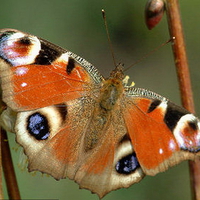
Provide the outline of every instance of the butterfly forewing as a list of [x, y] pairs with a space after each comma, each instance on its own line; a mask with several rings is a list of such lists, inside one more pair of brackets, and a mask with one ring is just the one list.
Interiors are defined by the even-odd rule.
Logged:
[[199, 127], [199, 120], [193, 115], [186, 110], [174, 104], [165, 98], [150, 91], [138, 88], [128, 88], [127, 92], [128, 98], [123, 112], [127, 128], [138, 160], [142, 168], [147, 175], [154, 175], [167, 169], [171, 166], [177, 164], [183, 160], [190, 159], [194, 159], [195, 156], [199, 155], [200, 140], [199, 139], [200, 132]]
[[78, 56], [46, 41], [37, 38], [37, 37], [11, 29], [12, 30], [5, 30], [1, 31], [0, 40], [1, 44], [0, 52], [1, 62], [0, 69], [4, 102], [6, 102], [8, 106], [15, 110], [31, 110], [64, 102], [70, 100], [86, 96], [87, 92], [92, 90], [95, 84], [99, 84], [103, 79], [94, 66], [93, 66], [85, 60]]

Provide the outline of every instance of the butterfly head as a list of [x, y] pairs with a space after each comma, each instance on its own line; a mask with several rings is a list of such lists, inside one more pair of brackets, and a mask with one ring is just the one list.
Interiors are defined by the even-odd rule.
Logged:
[[115, 68], [115, 69], [111, 71], [109, 79], [115, 79], [121, 81], [122, 81], [122, 85], [126, 86], [127, 87], [132, 87], [136, 84], [133, 82], [132, 81], [130, 85], [129, 83], [129, 79], [130, 77], [126, 75], [125, 77], [124, 70], [124, 65], [121, 63], [119, 63]]
[[115, 69], [111, 71], [109, 79], [110, 78], [119, 79], [119, 80], [123, 80], [125, 77], [123, 70], [123, 65], [124, 64], [120, 63], [115, 67]]

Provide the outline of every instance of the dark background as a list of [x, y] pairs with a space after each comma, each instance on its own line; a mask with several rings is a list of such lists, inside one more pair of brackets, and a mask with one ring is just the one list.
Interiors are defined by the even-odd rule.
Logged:
[[[144, 21], [144, 9], [146, 0], [77, 0], [37, 0], [33, 1], [27, 0], [1, 0], [0, 9], [0, 28], [13, 28], [28, 32], [48, 40], [70, 50], [86, 59], [95, 65], [104, 76], [108, 76], [113, 67], [113, 63], [107, 41], [105, 28], [103, 24], [101, 13], [102, 8], [106, 9], [109, 29], [117, 62], [122, 62], [127, 66], [132, 64], [146, 53], [149, 52], [169, 39], [168, 29], [165, 16], [160, 25], [150, 32], [145, 26]], [[108, 200], [119, 200], [123, 199], [130, 200], [180, 200], [186, 200], [190, 199], [190, 191], [188, 169], [188, 163], [184, 162], [173, 168], [154, 177], [147, 177], [138, 184], [133, 185], [128, 189], [122, 189], [110, 193], [103, 199]], [[136, 87], [143, 87], [156, 92], [170, 99], [180, 105], [179, 94], [170, 43], [163, 47], [130, 69], [127, 73], [136, 84]], [[61, 199], [80, 200], [85, 199], [90, 200], [98, 200], [97, 196], [92, 194], [86, 190], [79, 190], [79, 186], [69, 179], [57, 181], [50, 177], [42, 176], [39, 172], [32, 176], [28, 173], [26, 169], [22, 170], [20, 165], [21, 151], [14, 141], [14, 135], [10, 134], [11, 147], [18, 151], [12, 150], [13, 157], [22, 198], [25, 199]], [[200, 42], [200, 25], [199, 21], [200, 17], [200, 0], [194, 0], [192, 1], [181, 1], [180, 5], [185, 36], [189, 61], [197, 115], [200, 115], [200, 106], [199, 81], [200, 77], [199, 68]]]

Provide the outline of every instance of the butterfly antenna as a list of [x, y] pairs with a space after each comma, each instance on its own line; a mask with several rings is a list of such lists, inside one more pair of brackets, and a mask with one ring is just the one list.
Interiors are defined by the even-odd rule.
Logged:
[[176, 39], [174, 38], [176, 37], [173, 37], [171, 38], [167, 41], [160, 45], [156, 48], [149, 52], [145, 54], [139, 59], [131, 65], [125, 69], [123, 70], [126, 71], [132, 67], [133, 66], [140, 62], [144, 59], [148, 57], [148, 56], [152, 54], [158, 50], [162, 47], [170, 42], [171, 42]]
[[112, 57], [114, 65], [117, 66], [116, 61], [114, 54], [113, 48], [109, 33], [108, 28], [106, 17], [105, 11], [106, 10], [102, 9], [102, 14], [103, 18], [106, 31], [108, 41], [110, 50], [111, 52]]

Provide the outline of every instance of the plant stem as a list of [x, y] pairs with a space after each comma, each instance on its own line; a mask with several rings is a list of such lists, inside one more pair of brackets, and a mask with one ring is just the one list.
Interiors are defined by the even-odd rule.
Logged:
[[[171, 38], [176, 37], [172, 46], [176, 68], [178, 78], [181, 97], [182, 105], [188, 110], [193, 113], [195, 112], [192, 92], [191, 85], [190, 76], [187, 58], [183, 33], [181, 20], [179, 11], [179, 7], [178, 0], [165, 0], [166, 10], [168, 21], [168, 25]], [[190, 174], [191, 186], [193, 200], [200, 200], [200, 161], [199, 159], [195, 161], [189, 161]]]
[[1, 128], [1, 144], [2, 156], [2, 160], [4, 175], [7, 187], [8, 195], [9, 195], [9, 199], [15, 200], [21, 200], [20, 195], [18, 187], [16, 178], [15, 173], [11, 156], [8, 140], [6, 131], [5, 130]]
[[[2, 181], [3, 183], [2, 170], [2, 150], [0, 145], [0, 198], [0, 199], [4, 199], [3, 196], [3, 186]], [[2, 143], [1, 138], [0, 136], [0, 144]], [[0, 130], [0, 135], [1, 133], [1, 128]]]

